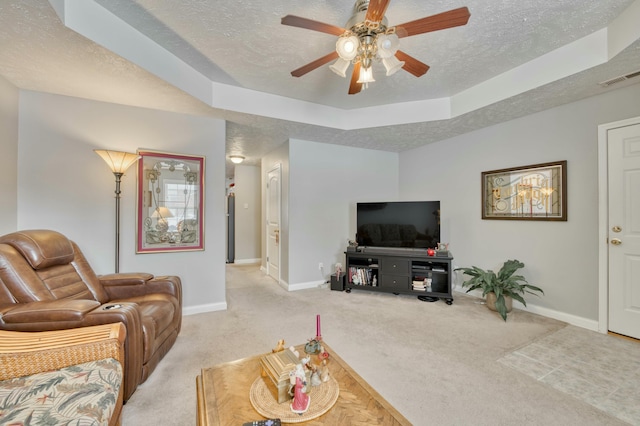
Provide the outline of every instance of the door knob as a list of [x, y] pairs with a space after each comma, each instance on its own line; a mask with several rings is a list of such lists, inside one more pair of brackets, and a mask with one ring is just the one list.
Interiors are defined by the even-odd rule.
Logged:
[[623, 242], [619, 239], [615, 238], [611, 240], [611, 244], [616, 245], [621, 245], [622, 243]]
[[621, 232], [621, 227], [619, 226], [614, 226], [612, 229], [612, 231], [617, 233]]

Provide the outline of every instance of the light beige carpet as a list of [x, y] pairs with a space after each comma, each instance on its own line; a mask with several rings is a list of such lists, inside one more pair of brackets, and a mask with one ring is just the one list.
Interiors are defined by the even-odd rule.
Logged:
[[349, 294], [324, 288], [287, 292], [253, 266], [228, 265], [227, 270], [227, 294], [228, 310], [185, 317], [182, 331], [175, 345], [148, 380], [140, 386], [123, 410], [123, 425], [194, 425], [196, 408], [195, 379], [201, 368], [268, 351], [283, 337], [288, 344], [301, 343], [315, 336], [315, 314], [321, 314], [323, 337], [334, 350], [406, 417], [416, 425], [618, 425], [624, 422], [576, 398], [503, 364], [499, 360], [511, 353], [566, 328], [564, 323], [517, 310], [511, 313], [506, 323], [471, 296], [454, 294], [454, 304], [420, 302], [416, 297], [355, 291]]
[[595, 333], [579, 328], [569, 326], [506, 355], [498, 361], [556, 389], [573, 396], [634, 425], [640, 425], [640, 343], [635, 341], [618, 337]]

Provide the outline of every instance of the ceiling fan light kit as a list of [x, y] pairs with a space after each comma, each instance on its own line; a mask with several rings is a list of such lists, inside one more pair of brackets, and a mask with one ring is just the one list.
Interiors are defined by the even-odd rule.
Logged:
[[350, 61], [342, 58], [338, 58], [334, 64], [330, 65], [330, 69], [337, 74], [342, 77], [346, 77], [346, 71], [350, 64]]
[[400, 61], [394, 56], [390, 56], [390, 57], [382, 59], [382, 62], [386, 70], [386, 76], [390, 76], [399, 70], [404, 66], [405, 62], [401, 61]]
[[341, 59], [348, 61], [350, 61], [355, 58], [358, 53], [359, 45], [360, 43], [357, 37], [353, 35], [343, 35], [337, 40], [336, 45], [336, 50]]
[[378, 35], [376, 43], [378, 51], [377, 53], [380, 58], [388, 58], [393, 56], [397, 51], [399, 47], [399, 40], [398, 36], [394, 33], [390, 34], [382, 34]]
[[368, 87], [368, 83], [375, 82], [375, 81], [371, 67], [370, 66], [368, 67], [361, 67], [358, 80], [357, 79], [357, 83], [364, 85], [363, 89]]
[[351, 17], [343, 28], [305, 18], [289, 15], [282, 18], [281, 24], [313, 30], [339, 36], [336, 42], [336, 50], [292, 72], [293, 77], [299, 77], [335, 59], [337, 60], [328, 68], [345, 79], [350, 64], [354, 64], [348, 94], [355, 94], [368, 87], [369, 83], [375, 82], [372, 66], [376, 62], [381, 62], [386, 70], [386, 76], [391, 76], [401, 68], [419, 78], [428, 71], [429, 66], [399, 50], [400, 38], [411, 36], [467, 24], [470, 14], [466, 6], [392, 27], [388, 26], [385, 14], [390, 0], [357, 0]]

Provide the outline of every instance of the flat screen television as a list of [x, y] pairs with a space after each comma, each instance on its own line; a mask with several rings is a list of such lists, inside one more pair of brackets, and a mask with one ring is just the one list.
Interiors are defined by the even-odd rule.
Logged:
[[401, 202], [369, 202], [357, 203], [357, 230], [356, 239], [359, 246], [370, 247], [434, 248], [440, 240], [440, 201], [403, 201]]

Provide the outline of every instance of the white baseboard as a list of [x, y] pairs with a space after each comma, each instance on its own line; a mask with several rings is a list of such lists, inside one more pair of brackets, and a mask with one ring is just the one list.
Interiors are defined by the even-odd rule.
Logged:
[[278, 284], [284, 289], [288, 291], [296, 291], [300, 290], [316, 288], [324, 284], [324, 281], [317, 281], [301, 283], [294, 284], [290, 284], [283, 280], [281, 280]]
[[[513, 303], [514, 308], [522, 310], [550, 318], [565, 322], [569, 324], [593, 331], [598, 331], [598, 321], [585, 318], [543, 307], [530, 303], [528, 303], [526, 307], [519, 302], [514, 300]], [[454, 292], [465, 293], [483, 299], [481, 291], [477, 290], [467, 293], [462, 289], [455, 289]]]
[[284, 289], [288, 291], [289, 289], [288, 283], [283, 280], [279, 280], [281, 281], [278, 281], [278, 285], [279, 285]]
[[217, 311], [227, 310], [227, 302], [222, 302], [220, 303], [216, 303], [187, 307], [183, 308], [183, 314], [184, 316], [197, 314], [202, 313]]
[[261, 260], [260, 258], [257, 258], [253, 259], [235, 259], [234, 262], [236, 264], [258, 264], [262, 261]]
[[316, 288], [320, 286], [325, 283], [325, 282], [321, 280], [319, 281], [315, 281], [302, 283], [292, 284], [288, 285], [287, 288], [288, 291], [294, 291], [306, 289]]
[[526, 311], [536, 314], [568, 323], [575, 326], [598, 332], [598, 321], [585, 318], [547, 308], [528, 303], [526, 307], [520, 303], [514, 300], [514, 308], [520, 309]]

